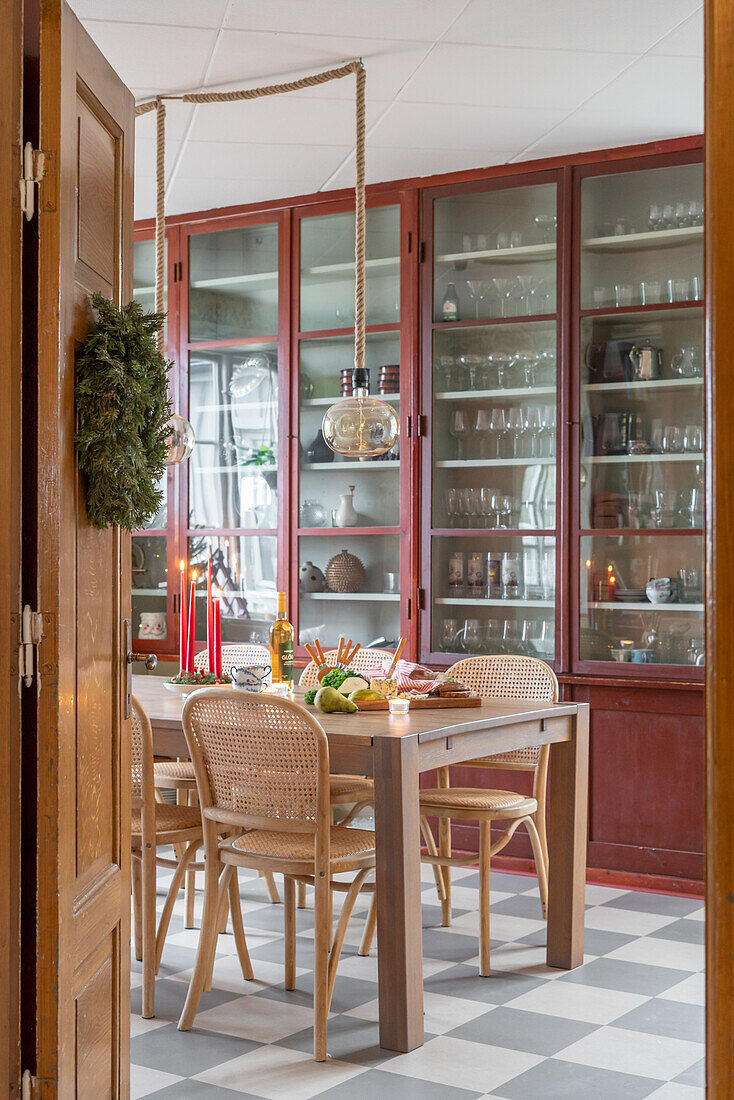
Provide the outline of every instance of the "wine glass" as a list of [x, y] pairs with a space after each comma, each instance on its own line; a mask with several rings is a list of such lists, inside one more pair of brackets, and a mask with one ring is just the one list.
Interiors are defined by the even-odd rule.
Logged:
[[517, 293], [519, 285], [516, 277], [509, 278], [505, 277], [498, 278], [496, 277], [491, 280], [501, 301], [501, 317], [509, 317], [514, 315], [513, 307], [512, 303]]
[[458, 630], [458, 624], [456, 618], [444, 618], [442, 621], [439, 645], [440, 649], [445, 652], [449, 652], [453, 651], [456, 637]]
[[498, 529], [509, 529], [512, 506], [511, 498], [507, 495], [498, 493], [492, 495], [491, 505], [496, 515], [496, 525]]
[[701, 453], [703, 450], [703, 432], [701, 426], [690, 424], [685, 427], [683, 438], [683, 451], [687, 453]]
[[542, 406], [541, 417], [541, 426], [540, 457], [553, 457], [555, 453], [556, 413], [556, 406]]
[[524, 306], [524, 312], [529, 315], [531, 313], [532, 299], [532, 294], [536, 281], [535, 277], [531, 275], [518, 275], [516, 279], [521, 292], [520, 299]]
[[540, 231], [542, 235], [544, 243], [550, 243], [555, 239], [557, 226], [557, 216], [550, 214], [542, 214], [534, 217], [533, 222]]
[[665, 454], [678, 454], [683, 452], [683, 443], [680, 428], [674, 425], [669, 425], [664, 427], [662, 441], [662, 452]]
[[475, 319], [480, 320], [480, 305], [485, 296], [484, 291], [485, 285], [483, 281], [475, 279], [470, 279], [466, 281], [467, 289], [472, 300], [475, 304]]
[[675, 218], [676, 227], [685, 227], [690, 225], [689, 214], [689, 203], [681, 201], [675, 204], [674, 218]]
[[512, 457], [516, 458], [520, 457], [519, 453], [520, 447], [520, 437], [524, 429], [524, 422], [522, 409], [518, 407], [514, 407], [509, 410], [509, 415], [507, 425], [507, 431], [512, 437]]
[[467, 500], [469, 523], [469, 527], [478, 527], [481, 514], [481, 497], [479, 488], [474, 487], [467, 489]]
[[525, 411], [525, 425], [524, 434], [529, 438], [525, 448], [530, 457], [536, 458], [541, 456], [542, 427], [543, 429], [541, 410], [539, 406], [529, 406]]
[[479, 490], [480, 494], [480, 510], [483, 521], [482, 525], [485, 529], [494, 525], [489, 522], [489, 517], [493, 515], [493, 509], [492, 505], [493, 493], [492, 489], [487, 487], [483, 487]]
[[484, 441], [490, 430], [490, 420], [488, 412], [485, 408], [479, 408], [476, 412], [473, 429], [478, 441], [478, 446], [477, 450], [480, 458], [486, 457], [485, 450]]
[[501, 446], [502, 440], [507, 431], [505, 408], [493, 408], [491, 411], [489, 425], [489, 434], [494, 438], [495, 444], [495, 457], [501, 458]]
[[459, 491], [455, 488], [449, 488], [446, 493], [446, 510], [450, 527], [456, 526], [456, 518], [459, 513]]
[[465, 458], [465, 452], [464, 441], [468, 432], [468, 427], [464, 410], [460, 409], [455, 409], [452, 415], [449, 430], [450, 434], [457, 440], [457, 459], [462, 460]]

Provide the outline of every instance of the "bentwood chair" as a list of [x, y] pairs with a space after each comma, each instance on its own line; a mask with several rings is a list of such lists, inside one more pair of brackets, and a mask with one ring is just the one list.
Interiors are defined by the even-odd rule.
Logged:
[[[480, 975], [490, 975], [489, 886], [491, 858], [505, 847], [518, 828], [523, 824], [529, 834], [535, 859], [543, 916], [547, 914], [548, 855], [545, 814], [549, 750], [547, 746], [517, 750], [461, 763], [461, 767], [526, 771], [533, 773], [533, 795], [529, 796], [506, 790], [450, 787], [449, 767], [438, 769], [438, 788], [420, 790], [421, 827], [428, 853], [422, 860], [433, 865], [442, 909], [442, 925], [449, 926], [451, 917], [450, 867], [476, 863], [476, 855], [467, 858], [451, 855], [451, 819], [478, 821], [480, 830]], [[555, 702], [558, 698], [558, 681], [549, 666], [536, 658], [509, 655], [467, 657], [452, 666], [447, 672], [483, 698]], [[373, 900], [359, 953], [368, 955], [374, 931], [375, 908]], [[491, 836], [492, 821], [507, 821], [508, 825], [493, 844]], [[440, 844], [437, 849], [428, 821], [429, 816], [438, 818]]]
[[[261, 694], [237, 693], [221, 688], [205, 688], [188, 696], [183, 709], [183, 727], [196, 775], [204, 828], [205, 870], [204, 912], [196, 964], [178, 1026], [181, 1031], [191, 1029], [203, 989], [209, 984], [218, 934], [228, 894], [233, 907], [238, 866], [285, 875], [285, 989], [294, 989], [296, 959], [295, 882], [308, 881], [315, 889], [314, 1057], [318, 1062], [326, 1059], [326, 1026], [339, 957], [353, 905], [375, 863], [373, 832], [331, 825], [328, 742], [323, 728], [307, 709], [290, 700]], [[332, 889], [347, 890], [336, 930], [332, 940]], [[253, 977], [247, 953], [239, 955], [244, 977]], [[349, 884], [331, 881], [334, 874], [355, 873]], [[232, 834], [222, 840], [217, 833], [228, 828]], [[251, 998], [246, 999], [253, 1012], [258, 1011]]]
[[[157, 789], [175, 789], [177, 803], [185, 805], [195, 801], [196, 783], [191, 761], [172, 761], [155, 761], [154, 768], [154, 781]], [[226, 673], [230, 667], [241, 665], [268, 665], [270, 660], [268, 647], [253, 643], [234, 643], [222, 645], [222, 659], [223, 669]], [[186, 928], [194, 928], [195, 870], [187, 872], [185, 894], [185, 917], [184, 924]], [[269, 898], [272, 903], [279, 903], [280, 897], [272, 875], [264, 875]], [[194, 663], [197, 670], [205, 668], [207, 661], [207, 652], [205, 648], [194, 656]]]
[[[201, 814], [197, 808], [156, 802], [153, 775], [153, 739], [149, 718], [133, 696], [131, 720], [132, 849], [132, 872], [135, 956], [143, 963], [142, 982], [142, 1014], [146, 1019], [154, 1016], [154, 985], [173, 908], [186, 870], [203, 841]], [[156, 865], [173, 868], [174, 872], [156, 931]], [[174, 859], [158, 856], [157, 848], [170, 845], [181, 854]]]

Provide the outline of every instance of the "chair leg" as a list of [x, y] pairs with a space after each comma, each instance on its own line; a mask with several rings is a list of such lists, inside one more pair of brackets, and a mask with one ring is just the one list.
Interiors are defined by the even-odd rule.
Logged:
[[[442, 915], [442, 926], [447, 927], [451, 925], [451, 870], [449, 865], [439, 868], [443, 875], [444, 890], [441, 901]], [[443, 857], [450, 858], [452, 852], [451, 831], [451, 820], [447, 817], [440, 817], [438, 825], [438, 844], [439, 854]], [[443, 788], [450, 788], [450, 772], [448, 767], [438, 768], [438, 787]]]
[[284, 876], [284, 930], [285, 952], [285, 990], [291, 990], [295, 988], [296, 949], [296, 882], [291, 876]]
[[306, 884], [302, 882], [298, 882], [296, 888], [296, 905], [298, 909], [306, 909]]
[[234, 872], [234, 868], [229, 875], [226, 867], [220, 882], [217, 916], [217, 932], [209, 961], [209, 967], [204, 988], [204, 992], [209, 992], [212, 986], [216, 949], [219, 935], [226, 933], [229, 914], [229, 883]]
[[[422, 834], [427, 848], [430, 855], [434, 857], [438, 856], [438, 851], [427, 817], [421, 817], [420, 824]], [[443, 868], [436, 864], [432, 864], [433, 870], [439, 902], [442, 904], [442, 914], [443, 912], [443, 904], [445, 897], [445, 882], [443, 874]]]
[[545, 811], [545, 807], [539, 807], [538, 813], [533, 818], [539, 837], [544, 866], [546, 883], [546, 896], [543, 902], [543, 917], [547, 918], [547, 885], [549, 874], [549, 863], [547, 831]]
[[372, 897], [367, 919], [365, 926], [361, 943], [358, 951], [358, 955], [363, 956], [369, 956], [374, 936], [376, 926], [377, 912], [376, 904], [377, 900], [376, 891]]
[[349, 920], [355, 903], [365, 879], [372, 869], [366, 868], [358, 873], [347, 891], [342, 907], [339, 919], [330, 950], [328, 969], [329, 969], [328, 998], [327, 1011], [331, 1002], [339, 959]]
[[189, 844], [185, 849], [182, 857], [174, 872], [168, 892], [160, 918], [156, 935], [155, 964], [156, 973], [158, 972], [167, 933], [174, 907], [188, 866], [201, 844], [201, 840], [197, 839]]
[[[189, 929], [194, 929], [194, 910], [196, 886], [196, 872], [192, 870], [187, 872], [185, 886], [185, 911], [184, 928]], [[198, 805], [198, 799], [196, 791], [188, 791], [188, 805]]]
[[272, 904], [280, 904], [280, 896], [272, 872], [261, 872], [258, 873], [260, 877], [264, 878], [269, 899]]
[[225, 890], [228, 882], [223, 875], [222, 887], [220, 890], [219, 875], [222, 866], [216, 861], [206, 860], [205, 867], [204, 904], [199, 943], [194, 971], [189, 984], [185, 1002], [178, 1024], [178, 1029], [184, 1031], [190, 1030], [197, 1011], [202, 992], [208, 979], [216, 948], [220, 893]]
[[533, 817], [529, 817], [524, 821], [530, 838], [535, 860], [543, 917], [547, 919], [548, 885], [547, 866], [545, 862], [541, 838]]
[[479, 971], [481, 976], [490, 976], [490, 860], [491, 838], [491, 823], [487, 821], [480, 821], [480, 849], [479, 854], [480, 876], [479, 898], [480, 908], [480, 964]]
[[156, 848], [152, 844], [143, 846], [141, 859], [142, 865], [142, 885], [141, 896], [142, 930], [142, 1015], [146, 1020], [155, 1016], [155, 978], [157, 970], [156, 945]]
[[315, 880], [314, 901], [315, 930], [314, 1017], [314, 1059], [318, 1062], [325, 1061], [327, 1054], [327, 1024], [329, 1001], [329, 954], [331, 935], [330, 908], [330, 898], [331, 890], [329, 877], [317, 875]]
[[242, 916], [237, 868], [234, 866], [229, 885], [229, 905], [232, 921], [234, 938], [244, 980], [252, 980], [254, 976], [247, 946]]
[[141, 906], [142, 884], [141, 861], [139, 856], [133, 856], [131, 863], [132, 893], [133, 909], [134, 953], [137, 961], [142, 961], [142, 913]]

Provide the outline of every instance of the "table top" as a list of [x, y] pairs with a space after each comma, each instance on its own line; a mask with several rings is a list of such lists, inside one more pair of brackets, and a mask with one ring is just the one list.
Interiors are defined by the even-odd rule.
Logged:
[[[422, 743], [470, 732], [511, 726], [538, 720], [574, 717], [585, 704], [567, 703], [538, 703], [497, 699], [483, 699], [480, 706], [475, 708], [449, 708], [415, 710], [406, 715], [392, 715], [382, 710], [347, 715], [343, 713], [327, 714], [313, 711], [329, 738], [347, 741], [353, 744], [371, 744], [377, 738], [396, 738], [415, 737]], [[170, 691], [164, 686], [162, 676], [133, 675], [133, 693], [145, 710], [154, 726], [181, 730], [181, 714], [184, 697]], [[303, 692], [295, 688], [295, 701], [301, 701]]]

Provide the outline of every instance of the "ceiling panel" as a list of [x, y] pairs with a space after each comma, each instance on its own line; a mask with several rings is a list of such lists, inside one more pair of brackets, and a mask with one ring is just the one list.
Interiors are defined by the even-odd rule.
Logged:
[[[507, 162], [516, 151], [487, 147], [476, 149], [409, 148], [384, 148], [370, 144], [367, 151], [366, 166], [368, 183], [381, 182], [388, 180], [481, 168]], [[354, 161], [351, 157], [334, 179], [330, 187], [337, 188], [354, 186]]]
[[411, 101], [532, 108], [573, 109], [615, 77], [634, 59], [634, 55], [579, 52], [555, 50], [500, 48], [439, 43], [407, 86], [402, 98]]
[[703, 126], [703, 59], [648, 55], [633, 64], [623, 75], [598, 93], [589, 103], [589, 107], [609, 114], [614, 113], [631, 127], [635, 126], [640, 115], [655, 121], [659, 129], [685, 134], [699, 132]]
[[662, 39], [653, 49], [652, 53], [676, 56], [684, 56], [702, 58], [704, 49], [704, 26], [703, 11], [699, 10], [696, 14], [684, 22], [676, 29]]
[[[312, 193], [318, 189], [318, 181], [315, 176], [281, 175], [260, 179], [237, 178], [216, 180], [216, 187], [211, 180], [187, 177], [178, 179], [171, 193], [166, 210], [172, 215], [227, 206], [243, 205], [250, 203], [263, 203], [275, 199]], [[154, 206], [150, 206], [147, 214], [139, 213], [136, 200], [136, 217], [151, 216]]]
[[608, 3], [597, 0], [472, 0], [465, 12], [456, 21], [446, 36], [447, 41], [524, 48], [541, 45], [547, 49], [632, 53], [639, 54], [653, 46], [660, 37], [701, 7], [699, 0], [614, 0]]
[[314, 174], [322, 182], [326, 175], [337, 167], [342, 159], [350, 153], [352, 147], [348, 145], [319, 146], [311, 144], [294, 145], [262, 144], [238, 144], [214, 142], [199, 143], [189, 141], [186, 146], [180, 165], [180, 175], [211, 179], [228, 178], [256, 179], [280, 177], [287, 180], [290, 175], [301, 177]]
[[333, 34], [374, 38], [377, 30], [384, 39], [399, 39], [431, 42], [445, 31], [466, 6], [467, 0], [363, 0], [266, 0], [234, 0], [228, 24], [236, 28], [255, 30], [284, 30], [305, 35]]
[[430, 104], [398, 101], [391, 106], [384, 117], [370, 134], [370, 144], [385, 147], [426, 147], [427, 140], [446, 149], [475, 149], [482, 146], [489, 148], [516, 149], [536, 140], [568, 114], [562, 110], [520, 109], [452, 105], [443, 103]]
[[[321, 145], [341, 145], [353, 142], [355, 122], [353, 101], [349, 99], [320, 99], [316, 105], [313, 99], [299, 91], [282, 96], [266, 97], [256, 100], [200, 106], [190, 135], [193, 141], [222, 141], [284, 144], [310, 142]], [[367, 106], [367, 125], [370, 126], [389, 104], [371, 100]], [[184, 107], [174, 103], [167, 108], [170, 115], [175, 117]]]
[[171, 26], [218, 28], [227, 8], [227, 0], [153, 0], [105, 0], [72, 0], [72, 6], [76, 14], [86, 23], [91, 20], [130, 23], [150, 24], [155, 23]]
[[126, 23], [106, 23], [93, 21], [84, 25], [109, 62], [131, 89], [153, 86], [164, 92], [192, 86], [202, 80], [216, 37], [215, 30]]

